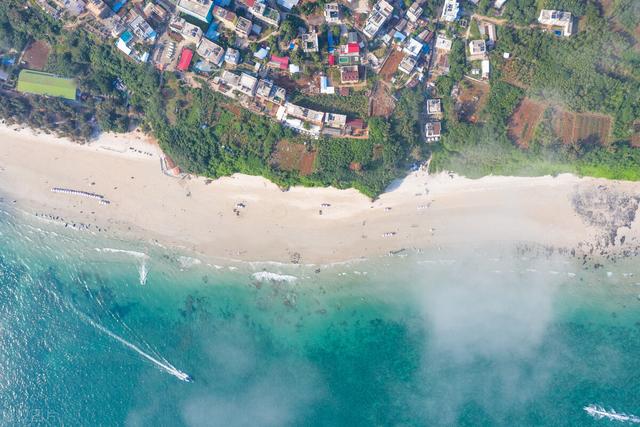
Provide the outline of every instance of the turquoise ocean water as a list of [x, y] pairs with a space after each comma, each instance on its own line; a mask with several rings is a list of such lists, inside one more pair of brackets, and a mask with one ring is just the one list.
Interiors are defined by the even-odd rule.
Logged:
[[[175, 426], [555, 426], [622, 425], [615, 421], [590, 417], [582, 408], [593, 403], [631, 414], [640, 415], [640, 261], [630, 258], [595, 269], [566, 254], [512, 246], [451, 248], [330, 266], [283, 266], [275, 264], [245, 264], [229, 269], [150, 244], [107, 239], [26, 218], [3, 206], [0, 215], [0, 425]], [[194, 382], [180, 381], [177, 372], [189, 373]], [[267, 280], [264, 271], [281, 275], [279, 281]]]

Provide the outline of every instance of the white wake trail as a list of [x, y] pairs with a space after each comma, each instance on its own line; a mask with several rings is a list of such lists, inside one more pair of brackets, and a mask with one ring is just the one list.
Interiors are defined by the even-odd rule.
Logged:
[[612, 421], [628, 422], [633, 423], [640, 424], [640, 417], [631, 414], [619, 413], [612, 409], [607, 411], [602, 406], [591, 404], [583, 408], [587, 413], [596, 419], [601, 419], [605, 418]]
[[147, 353], [134, 344], [121, 337], [95, 321], [88, 316], [77, 309], [71, 304], [65, 304], [57, 294], [43, 287], [60, 302], [68, 307], [82, 319], [97, 329], [145, 358], [166, 372], [183, 381], [188, 382], [192, 382], [193, 378], [185, 372], [178, 369], [165, 359], [161, 361]]
[[178, 369], [166, 361], [161, 361], [150, 355], [138, 347], [134, 344], [129, 342], [123, 338], [93, 320], [87, 316], [79, 312], [76, 312], [89, 323], [96, 328], [107, 335], [129, 348], [167, 372], [168, 373], [185, 382], [191, 382], [192, 378], [186, 373]]

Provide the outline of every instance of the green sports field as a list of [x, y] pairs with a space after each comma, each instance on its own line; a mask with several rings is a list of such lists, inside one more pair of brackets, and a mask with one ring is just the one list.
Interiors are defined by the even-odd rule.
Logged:
[[22, 70], [19, 75], [17, 87], [17, 91], [33, 94], [60, 97], [72, 100], [76, 100], [76, 93], [77, 85], [73, 79], [63, 78], [50, 74], [32, 70]]

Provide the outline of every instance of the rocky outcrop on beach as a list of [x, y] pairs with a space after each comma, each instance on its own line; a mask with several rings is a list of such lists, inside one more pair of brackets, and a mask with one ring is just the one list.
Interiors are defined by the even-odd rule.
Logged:
[[625, 236], [619, 237], [621, 228], [630, 228], [635, 220], [640, 204], [640, 194], [630, 194], [616, 190], [606, 185], [584, 187], [577, 187], [572, 197], [572, 204], [575, 211], [587, 224], [600, 230], [604, 245], [624, 244]]

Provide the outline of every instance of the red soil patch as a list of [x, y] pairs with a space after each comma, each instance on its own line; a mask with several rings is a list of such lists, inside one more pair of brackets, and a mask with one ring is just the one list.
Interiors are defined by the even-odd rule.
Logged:
[[383, 65], [380, 74], [381, 78], [389, 83], [397, 70], [400, 63], [404, 57], [404, 53], [396, 50], [394, 50], [389, 56]]
[[468, 80], [464, 80], [460, 86], [460, 90], [456, 104], [456, 110], [459, 120], [469, 123], [476, 123], [478, 120], [478, 112], [482, 110], [487, 101], [490, 89], [488, 85]]
[[508, 135], [521, 147], [526, 148], [534, 135], [535, 130], [545, 110], [545, 105], [527, 98], [524, 98], [512, 115], [509, 122], [508, 131]]
[[282, 140], [278, 142], [275, 152], [272, 155], [271, 164], [281, 170], [288, 171], [297, 171], [304, 176], [309, 175], [313, 173], [316, 153], [315, 151], [309, 152], [304, 144], [290, 142], [286, 140]]
[[299, 165], [299, 171], [302, 176], [307, 176], [312, 174], [315, 170], [315, 161], [317, 154], [316, 150], [310, 152], [306, 151], [303, 155]]
[[283, 74], [279, 74], [274, 76], [273, 80], [275, 84], [284, 88], [288, 91], [303, 91], [309, 87], [310, 79], [306, 77], [301, 77], [297, 80], [293, 80], [288, 76]]
[[381, 82], [376, 86], [375, 90], [371, 96], [371, 103], [370, 116], [389, 117], [395, 109], [395, 101], [389, 92], [389, 89], [385, 83]]
[[47, 63], [50, 51], [50, 47], [48, 43], [44, 41], [35, 41], [26, 49], [23, 55], [22, 59], [26, 64], [27, 68], [37, 70], [43, 70]]

